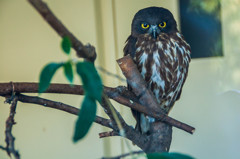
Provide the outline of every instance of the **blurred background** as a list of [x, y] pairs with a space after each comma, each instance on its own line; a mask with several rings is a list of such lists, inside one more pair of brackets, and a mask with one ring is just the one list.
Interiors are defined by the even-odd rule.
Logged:
[[[113, 73], [122, 76], [115, 60], [123, 56], [123, 49], [125, 41], [130, 33], [131, 22], [134, 15], [139, 9], [151, 6], [159, 6], [167, 8], [172, 12], [183, 34], [192, 47], [193, 52], [188, 77], [184, 87], [180, 101], [176, 102], [170, 116], [196, 127], [196, 132], [192, 135], [177, 129], [173, 128], [173, 137], [170, 151], [185, 153], [200, 159], [224, 159], [228, 158], [235, 159], [240, 157], [240, 74], [240, 0], [218, 0], [109, 0], [45, 0], [55, 14], [67, 27], [78, 38], [84, 43], [90, 43], [96, 47], [98, 55], [96, 66], [100, 66]], [[119, 137], [99, 139], [98, 134], [106, 129], [94, 123], [89, 134], [81, 141], [76, 144], [72, 142], [73, 130], [77, 117], [60, 111], [34, 105], [18, 103], [16, 118], [17, 123], [13, 128], [13, 134], [16, 138], [15, 144], [23, 159], [44, 159], [56, 158], [60, 159], [73, 158], [86, 158], [93, 159], [105, 156], [114, 156], [132, 150], [137, 150], [137, 146], [126, 147], [126, 143]], [[61, 38], [55, 32], [40, 16], [26, 0], [0, 0], [0, 82], [38, 82], [39, 74], [44, 65], [50, 62], [55, 62], [67, 60], [60, 47]], [[79, 107], [83, 97], [67, 95], [55, 95], [43, 94], [42, 97], [58, 101]], [[4, 141], [5, 121], [9, 113], [9, 105], [4, 103], [4, 98], [0, 98], [0, 145], [5, 145]], [[117, 79], [100, 72], [104, 85], [113, 87], [126, 84]], [[129, 110], [113, 102], [129, 124], [136, 125]], [[53, 78], [53, 82], [67, 83], [60, 69]], [[0, 159], [8, 158], [5, 152], [0, 150]], [[75, 77], [74, 84], [80, 84], [79, 78]], [[105, 116], [99, 106], [98, 115]]]

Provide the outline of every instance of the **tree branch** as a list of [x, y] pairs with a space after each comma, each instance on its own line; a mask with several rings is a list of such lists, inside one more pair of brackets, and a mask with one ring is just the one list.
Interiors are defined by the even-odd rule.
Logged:
[[[71, 114], [77, 115], [79, 111], [80, 110], [76, 108], [69, 105], [63, 104], [65, 103], [57, 102], [53, 101], [42, 98], [35, 96], [30, 96], [19, 94], [18, 96], [18, 100], [21, 102], [25, 103], [29, 103], [41, 105], [45, 107], [53, 108], [67, 112]], [[135, 130], [130, 126], [122, 123], [123, 128], [125, 131], [126, 138], [127, 138], [137, 145], [143, 145], [145, 140], [139, 140], [140, 138], [144, 139], [146, 137]], [[113, 121], [97, 116], [96, 115], [95, 122], [103, 126], [113, 129], [114, 131], [118, 131], [118, 127], [111, 122]], [[6, 97], [11, 96], [9, 95], [5, 95]], [[32, 92], [31, 90], [28, 91]], [[2, 97], [3, 95], [0, 94]], [[119, 132], [114, 132], [117, 133]], [[1, 87], [1, 83], [0, 85]], [[16, 86], [15, 88], [17, 88]]]
[[[109, 117], [113, 123], [114, 124], [112, 124], [115, 131], [119, 131], [119, 130], [121, 127], [121, 125], [118, 124], [118, 119], [120, 122], [120, 124], [122, 124], [126, 125], [126, 124], [121, 115], [119, 115], [119, 113], [113, 106], [108, 98], [104, 95], [103, 94], [101, 105], [103, 107], [104, 111]], [[114, 114], [117, 114], [117, 116], [114, 116]]]
[[[144, 113], [161, 121], [165, 122], [170, 125], [181, 129], [192, 134], [195, 130], [196, 129], [188, 125], [178, 121], [166, 115], [164, 111], [161, 109], [159, 109], [159, 105], [156, 100], [156, 99], [151, 91], [146, 88], [146, 84], [133, 61], [131, 57], [130, 56], [126, 56], [122, 58], [117, 60], [118, 63], [123, 73], [126, 77], [128, 80], [128, 82], [131, 86], [136, 96], [139, 96], [139, 102], [143, 105], [145, 105], [145, 107], [140, 106], [137, 104], [134, 105], [134, 107], [138, 107], [138, 111]], [[139, 106], [141, 109], [141, 111], [139, 111]], [[125, 101], [123, 102], [127, 102], [129, 101]], [[125, 103], [128, 104], [130, 103]]]
[[0, 149], [5, 150], [3, 151], [7, 151], [8, 150], [4, 147], [0, 145]]
[[[115, 88], [108, 87], [104, 87], [104, 93], [110, 98], [121, 104], [153, 117], [159, 120], [160, 119], [165, 122], [169, 124], [185, 131], [192, 134], [193, 133], [195, 129], [192, 127], [188, 125], [174, 119], [166, 115], [162, 115], [165, 117], [159, 116], [159, 111], [158, 113], [155, 109], [153, 110], [148, 108], [138, 103], [138, 100], [136, 96], [131, 92], [126, 89], [126, 87], [120, 86]], [[2, 96], [11, 95], [14, 90], [17, 93], [38, 93], [38, 83], [16, 82], [12, 82], [8, 83], [0, 83], [0, 96]], [[51, 84], [47, 90], [43, 93], [50, 93], [67, 94], [80, 95], [84, 95], [84, 91], [81, 85], [75, 85], [71, 86], [68, 84]], [[13, 87], [14, 85], [14, 89], [13, 91]]]
[[[85, 58], [91, 61], [92, 61], [93, 54], [95, 54], [94, 58], [95, 60], [96, 56], [95, 49], [94, 52], [90, 57], [89, 54], [86, 49], [85, 51], [84, 48], [85, 48], [81, 42], [72, 35], [72, 33], [67, 30], [67, 29], [57, 18], [48, 7], [42, 0], [28, 0], [42, 16], [50, 25], [61, 37], [66, 36], [66, 35], [69, 36], [73, 44], [73, 48], [77, 51], [77, 54], [81, 57]], [[193, 134], [194, 128], [187, 125], [171, 118], [170, 119], [167, 117], [159, 115], [158, 119], [159, 118], [162, 118], [162, 121], [164, 121], [168, 122], [168, 124], [175, 126], [186, 131]], [[135, 105], [136, 104], [131, 104], [125, 100], [124, 102], [130, 107]], [[116, 100], [118, 99], [113, 96], [112, 95], [112, 99]], [[151, 106], [151, 108], [155, 108], [155, 104]], [[120, 102], [119, 103], [123, 101], [123, 97], [122, 100], [117, 100]], [[156, 98], [152, 98], [154, 102], [155, 99]], [[83, 89], [79, 89], [82, 91], [81, 94], [83, 91]], [[141, 99], [139, 100], [143, 100], [145, 99]], [[89, 49], [92, 50], [93, 50], [93, 49]], [[157, 109], [152, 109], [155, 110]], [[80, 47], [80, 51], [79, 49]], [[80, 56], [79, 54], [80, 52]]]
[[93, 46], [89, 45], [84, 46], [69, 30], [65, 27], [62, 23], [52, 12], [49, 8], [46, 3], [45, 3], [41, 0], [28, 0], [32, 5], [39, 13], [43, 18], [58, 34], [58, 35], [62, 37], [67, 36], [69, 37], [72, 43], [72, 47], [74, 48], [77, 53], [78, 56], [86, 59], [92, 62], [96, 59], [96, 54], [95, 49]]
[[[146, 88], [146, 83], [143, 79], [132, 59], [129, 55], [117, 60], [118, 64], [120, 67], [124, 75], [127, 79], [128, 83], [131, 87], [133, 91], [139, 99], [139, 102], [149, 111], [145, 114], [149, 115], [148, 114], [152, 117], [154, 117], [156, 113], [157, 115], [157, 119], [158, 119], [163, 122], [155, 122], [151, 124], [150, 131], [149, 135], [147, 137], [148, 139], [142, 147], [141, 147], [143, 151], [148, 153], [157, 152], [168, 152], [169, 150], [172, 138], [172, 129], [171, 125], [178, 127], [180, 127], [184, 130], [193, 133], [195, 129], [194, 128], [189, 126], [174, 119], [168, 117], [165, 111], [161, 109], [160, 108], [152, 92]], [[161, 123], [164, 122], [168, 124]]]
[[[41, 0], [28, 0], [35, 8], [48, 23], [61, 37], [68, 36], [70, 39], [73, 45], [71, 46], [77, 51], [77, 55], [86, 59], [93, 62], [96, 58], [96, 54], [95, 49], [93, 46], [89, 45], [85, 47], [83, 45], [71, 32], [67, 30], [67, 29], [57, 18], [48, 7], [46, 3], [45, 3]], [[107, 104], [110, 104], [105, 102], [104, 104], [104, 108], [105, 110], [110, 109], [106, 107], [111, 107], [111, 106]], [[113, 122], [116, 120], [113, 120], [111, 113], [115, 113], [113, 112], [109, 112], [109, 110], [107, 114]], [[106, 101], [104, 98], [103, 101]], [[118, 115], [119, 117], [121, 116], [119, 115]], [[122, 122], [124, 122], [123, 119]]]
[[115, 131], [107, 131], [109, 132], [105, 132], [99, 133], [99, 138], [103, 138], [113, 136], [120, 136], [118, 135], [120, 134]]
[[[42, 106], [51, 108], [63, 111], [71, 114], [78, 115], [79, 109], [69, 105], [59, 102], [53, 101], [46, 99], [35, 96], [30, 96], [19, 94], [18, 96], [18, 100], [23, 103], [29, 103], [33, 104], [42, 105]], [[96, 117], [94, 122], [103, 126], [110, 128], [112, 128], [112, 125], [110, 120], [97, 116]]]
[[14, 118], [16, 111], [17, 104], [18, 100], [18, 96], [16, 96], [14, 95], [12, 103], [10, 108], [10, 112], [9, 116], [6, 121], [5, 139], [6, 145], [6, 149], [5, 149], [10, 158], [12, 153], [15, 158], [16, 159], [20, 159], [20, 155], [16, 149], [15, 151], [15, 143], [14, 145], [15, 138], [12, 134], [12, 128], [14, 124], [16, 124], [14, 120]]

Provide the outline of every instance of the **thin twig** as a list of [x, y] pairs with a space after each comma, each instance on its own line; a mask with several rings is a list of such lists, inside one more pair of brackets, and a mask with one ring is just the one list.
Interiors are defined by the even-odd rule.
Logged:
[[104, 109], [105, 113], [109, 116], [112, 121], [114, 121], [114, 125], [115, 124], [117, 125], [114, 127], [118, 128], [114, 130], [118, 130], [123, 131], [123, 125], [127, 125], [126, 123], [120, 114], [114, 107], [111, 103], [109, 99], [108, 100], [107, 96], [103, 95], [102, 98], [102, 100], [101, 104]]
[[5, 150], [3, 151], [7, 151], [8, 150], [4, 147], [0, 145], [0, 149]]
[[[19, 94], [18, 97], [20, 102], [27, 103], [31, 103], [44, 106], [45, 107], [47, 107], [63, 111], [71, 114], [78, 115], [79, 109], [69, 105], [59, 102], [53, 101], [46, 99], [35, 96], [30, 96]], [[110, 120], [97, 116], [96, 117], [94, 122], [103, 126], [110, 128], [112, 128], [112, 125]]]
[[119, 159], [124, 158], [131, 155], [141, 154], [145, 152], [142, 151], [136, 151], [132, 152], [121, 155], [114, 157], [102, 157], [102, 159]]
[[110, 72], [104, 68], [100, 66], [96, 66], [96, 68], [107, 75], [115, 78], [122, 82], [126, 83], [126, 80], [120, 76], [116, 74]]
[[[67, 112], [71, 114], [77, 115], [79, 111], [80, 110], [76, 108], [69, 105], [63, 104], [65, 103], [57, 102], [53, 101], [38, 97], [34, 96], [30, 96], [19, 94], [18, 97], [19, 102], [27, 103], [31, 103], [44, 106], [45, 107], [53, 108]], [[126, 124], [127, 125], [123, 125], [124, 130], [128, 133], [126, 133], [126, 138], [131, 139], [135, 138], [137, 140], [132, 142], [135, 142], [133, 143], [142, 142], [138, 139], [140, 138], [144, 139], [145, 137], [145, 136], [141, 134], [131, 127]], [[103, 126], [113, 129], [118, 129], [116, 125], [114, 128], [112, 121], [108, 119], [107, 119], [97, 116], [96, 115], [95, 122]]]
[[103, 138], [113, 136], [120, 136], [118, 135], [120, 134], [115, 131], [107, 131], [109, 132], [105, 132], [99, 133], [99, 138]]
[[6, 121], [5, 139], [6, 145], [6, 150], [8, 155], [11, 156], [12, 153], [15, 158], [16, 159], [20, 159], [20, 155], [18, 151], [15, 148], [15, 143], [14, 145], [15, 138], [12, 134], [12, 130], [13, 126], [15, 123], [14, 118], [16, 111], [17, 104], [18, 100], [18, 96], [14, 96], [13, 99], [10, 109], [10, 113], [9, 116]]

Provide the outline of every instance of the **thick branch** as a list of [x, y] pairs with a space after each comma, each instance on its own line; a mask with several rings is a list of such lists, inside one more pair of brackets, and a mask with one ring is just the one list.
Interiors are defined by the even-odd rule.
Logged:
[[142, 77], [132, 59], [129, 55], [117, 60], [117, 61], [123, 73], [126, 77], [134, 92], [138, 97], [139, 95], [139, 100], [141, 104], [146, 106], [148, 107], [144, 107], [137, 105], [139, 104], [135, 104], [133, 110], [135, 107], [139, 108], [140, 106], [141, 110], [137, 109], [139, 112], [143, 112], [146, 114], [151, 116], [172, 126], [174, 126], [192, 134], [195, 130], [195, 128], [176, 120], [166, 115], [164, 111], [160, 109], [155, 97], [154, 96], [151, 91], [146, 88], [145, 82]]
[[96, 58], [96, 54], [95, 49], [94, 47], [89, 45], [85, 46], [64, 26], [61, 22], [52, 12], [48, 7], [46, 3], [45, 3], [41, 0], [28, 0], [34, 7], [39, 13], [54, 30], [62, 37], [67, 36], [71, 39], [72, 45], [72, 46], [76, 51], [78, 56], [86, 59], [93, 62]]
[[117, 61], [123, 73], [127, 79], [128, 83], [131, 87], [134, 93], [138, 96], [139, 100], [140, 103], [145, 106], [148, 111], [147, 115], [150, 114], [150, 116], [154, 117], [155, 115], [159, 116], [156, 118], [158, 119], [167, 123], [168, 124], [165, 124], [161, 122], [155, 122], [151, 124], [150, 133], [147, 137], [149, 140], [145, 142], [144, 146], [142, 148], [144, 151], [149, 153], [156, 152], [168, 152], [170, 147], [172, 136], [172, 129], [171, 125], [183, 128], [183, 130], [188, 131], [192, 134], [194, 130], [195, 129], [174, 119], [168, 117], [163, 110], [159, 109], [159, 106], [152, 92], [146, 88], [146, 83], [143, 79], [132, 59], [129, 55], [117, 60]]
[[118, 64], [120, 67], [124, 75], [127, 79], [128, 84], [130, 85], [133, 90], [133, 91], [137, 97], [138, 97], [141, 104], [145, 105], [149, 108], [158, 112], [159, 112], [159, 116], [160, 118], [164, 118], [165, 116], [163, 110], [159, 109], [159, 104], [158, 104], [156, 99], [153, 94], [150, 90], [146, 88], [146, 82], [145, 82], [133, 61], [131, 57], [129, 55], [117, 60]]
[[6, 146], [6, 150], [8, 155], [11, 156], [10, 154], [14, 154], [13, 155], [16, 159], [20, 159], [20, 155], [16, 149], [15, 151], [15, 143], [14, 145], [15, 138], [12, 134], [12, 128], [15, 123], [14, 118], [16, 111], [17, 104], [18, 98], [18, 96], [14, 96], [13, 99], [10, 109], [10, 113], [9, 116], [6, 121], [6, 128], [5, 133], [6, 139], [5, 137]]
[[[174, 119], [168, 116], [164, 115], [164, 117], [158, 115], [160, 113], [155, 110], [149, 109], [146, 107], [138, 103], [138, 99], [137, 98], [132, 92], [128, 91], [125, 87], [121, 86], [115, 88], [108, 87], [104, 87], [104, 91], [107, 96], [112, 99], [119, 103], [136, 110], [140, 112], [144, 113], [157, 119], [161, 119], [165, 122], [171, 125], [190, 133], [194, 133], [194, 128], [188, 125]], [[11, 95], [14, 90], [17, 93], [38, 93], [38, 83], [25, 83], [12, 82], [8, 83], [0, 83], [0, 96], [2, 96]], [[65, 94], [84, 95], [84, 91], [81, 85], [77, 85], [71, 86], [68, 84], [51, 84], [45, 93], [52, 93]], [[14, 89], [13, 91], [13, 87], [14, 85]]]

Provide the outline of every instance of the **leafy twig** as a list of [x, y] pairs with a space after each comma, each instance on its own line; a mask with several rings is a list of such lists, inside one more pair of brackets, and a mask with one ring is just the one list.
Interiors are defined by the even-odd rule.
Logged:
[[59, 35], [59, 36], [64, 37], [66, 36], [69, 37], [72, 43], [72, 47], [76, 50], [78, 56], [86, 59], [93, 62], [96, 58], [96, 54], [95, 49], [93, 46], [89, 45], [84, 46], [69, 30], [65, 27], [62, 23], [52, 12], [49, 8], [46, 3], [45, 3], [41, 0], [28, 0], [40, 14], [46, 21]]

